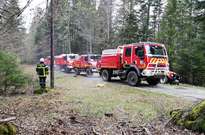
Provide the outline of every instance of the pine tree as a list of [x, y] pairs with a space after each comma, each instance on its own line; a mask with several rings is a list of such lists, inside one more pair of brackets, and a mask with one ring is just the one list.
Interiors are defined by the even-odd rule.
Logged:
[[135, 9], [134, 10], [135, 2], [134, 0], [130, 0], [127, 2], [123, 1], [123, 4], [121, 6], [120, 11], [119, 9], [120, 19], [119, 17], [116, 24], [120, 27], [117, 28], [115, 33], [116, 33], [117, 38], [115, 44], [126, 44], [138, 42], [140, 40], [139, 37], [139, 30], [138, 23], [139, 21], [137, 13]]
[[18, 5], [18, 0], [7, 0], [2, 7], [2, 8], [0, 11], [0, 17], [1, 15], [0, 22], [0, 49], [3, 50], [10, 52], [12, 52], [18, 54], [18, 56], [20, 56], [22, 55], [23, 45], [23, 37], [25, 32], [25, 28], [22, 27], [22, 19], [20, 15], [21, 11], [20, 13], [21, 10]]
[[200, 23], [195, 21], [196, 11], [194, 7], [197, 3], [193, 0], [182, 0], [184, 1], [176, 0], [169, 0], [166, 9], [161, 25], [159, 36], [164, 42], [167, 46], [170, 62], [171, 71], [172, 70], [177, 71], [182, 77], [184, 82], [193, 84], [198, 85], [203, 85], [204, 83], [203, 79], [204, 77], [201, 73], [205, 72], [204, 71], [204, 52], [202, 51], [204, 44], [201, 32], [203, 31], [201, 26], [202, 26], [200, 21]]

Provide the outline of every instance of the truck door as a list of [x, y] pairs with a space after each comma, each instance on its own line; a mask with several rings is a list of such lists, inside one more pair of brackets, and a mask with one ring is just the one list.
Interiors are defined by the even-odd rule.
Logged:
[[134, 63], [138, 66], [138, 68], [142, 69], [145, 68], [146, 65], [145, 60], [145, 56], [144, 47], [142, 46], [137, 46], [134, 48], [135, 52], [134, 55], [136, 56], [133, 56], [135, 60], [134, 59]]
[[129, 47], [125, 47], [124, 50], [124, 54], [123, 63], [127, 65], [130, 65], [131, 63], [131, 57], [132, 51], [132, 47], [131, 46]]

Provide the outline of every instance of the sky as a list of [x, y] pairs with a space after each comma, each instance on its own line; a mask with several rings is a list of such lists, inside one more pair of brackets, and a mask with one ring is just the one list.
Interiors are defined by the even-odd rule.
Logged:
[[[45, 8], [46, 6], [46, 1], [48, 0], [33, 0], [32, 2], [27, 9], [23, 12], [22, 17], [23, 15], [24, 25], [27, 30], [28, 31], [30, 27], [34, 13], [36, 8], [38, 7]], [[19, 0], [19, 6], [22, 8], [25, 6], [28, 0]]]
[[[38, 7], [40, 7], [44, 9], [46, 8], [46, 1], [48, 0], [32, 0], [32, 2], [27, 9], [23, 12], [22, 17], [23, 15], [24, 25], [27, 30], [28, 31], [31, 25], [32, 19], [34, 15], [35, 9]], [[22, 8], [25, 6], [28, 0], [19, 0], [19, 6]], [[99, 0], [97, 0], [97, 3], [99, 3]]]
[[[34, 15], [35, 9], [38, 7], [40, 7], [44, 9], [46, 8], [46, 1], [48, 0], [32, 0], [32, 2], [27, 9], [23, 12], [22, 17], [23, 15], [24, 25], [27, 30], [27, 32], [28, 32], [31, 25], [32, 19]], [[19, 6], [22, 8], [25, 6], [28, 0], [19, 0]], [[114, 4], [119, 4], [120, 2], [120, 0], [114, 0], [116, 1], [112, 4], [116, 5]], [[97, 0], [97, 5], [99, 5], [99, 1], [101, 0]]]

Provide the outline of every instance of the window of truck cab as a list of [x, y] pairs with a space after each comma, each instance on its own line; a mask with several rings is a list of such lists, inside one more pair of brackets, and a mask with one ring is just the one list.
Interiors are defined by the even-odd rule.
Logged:
[[90, 58], [91, 60], [95, 61], [99, 60], [101, 56], [99, 55], [91, 55]]
[[88, 56], [84, 56], [84, 61], [88, 61]]
[[147, 55], [156, 56], [166, 56], [167, 54], [165, 49], [164, 46], [158, 45], [147, 45], [145, 46], [146, 52]]
[[135, 55], [139, 57], [140, 58], [144, 58], [144, 47], [142, 46], [137, 46], [135, 49]]
[[132, 51], [131, 47], [127, 47], [126, 49], [125, 47], [125, 56], [127, 57], [131, 57], [131, 49]]

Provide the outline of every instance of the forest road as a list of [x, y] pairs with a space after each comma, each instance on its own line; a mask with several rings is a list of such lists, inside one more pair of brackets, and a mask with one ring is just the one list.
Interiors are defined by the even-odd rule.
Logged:
[[159, 84], [156, 86], [152, 86], [154, 87], [149, 86], [146, 84], [141, 84], [144, 86], [140, 86], [137, 88], [141, 88], [140, 89], [149, 91], [163, 93], [165, 94], [174, 96], [179, 97], [185, 98], [189, 100], [195, 101], [199, 101], [200, 100], [205, 99], [205, 88], [204, 88], [188, 85], [187, 86], [182, 84], [180, 85], [175, 85], [163, 84]]
[[[145, 82], [144, 81], [138, 86], [136, 86], [136, 90], [142, 90], [147, 91], [160, 93], [169, 95], [179, 97], [184, 98], [191, 101], [198, 101], [204, 99], [205, 99], [205, 89], [204, 87], [200, 87], [196, 86], [182, 84], [178, 85], [160, 84], [159, 84], [156, 86], [150, 86]], [[104, 82], [98, 74], [94, 74], [93, 76], [87, 77], [85, 75], [81, 75], [80, 74], [79, 79], [81, 79], [84, 81], [90, 81], [94, 83], [88, 83], [91, 84], [95, 85], [98, 84], [104, 84], [109, 83], [114, 85], [118, 85], [119, 88], [119, 85], [128, 85], [126, 81], [124, 82], [120, 81], [120, 79], [118, 78], [113, 78], [111, 82]], [[73, 77], [73, 74], [69, 74], [65, 75], [68, 76]]]
[[[186, 85], [182, 84], [178, 85], [160, 84], [159, 84], [156, 86], [150, 86], [145, 82], [141, 82], [143, 83], [138, 86], [136, 86], [136, 90], [137, 89], [148, 91], [161, 93], [173, 96], [180, 97], [193, 101], [198, 101], [204, 99], [205, 99], [205, 88], [201, 87], [194, 86], [190, 85]], [[116, 85], [129, 85], [125, 82], [121, 82], [120, 79], [116, 78], [115, 78], [109, 83], [114, 83]], [[95, 75], [92, 77], [87, 78], [90, 80], [97, 81], [99, 83], [104, 83], [102, 79], [96, 75]]]

